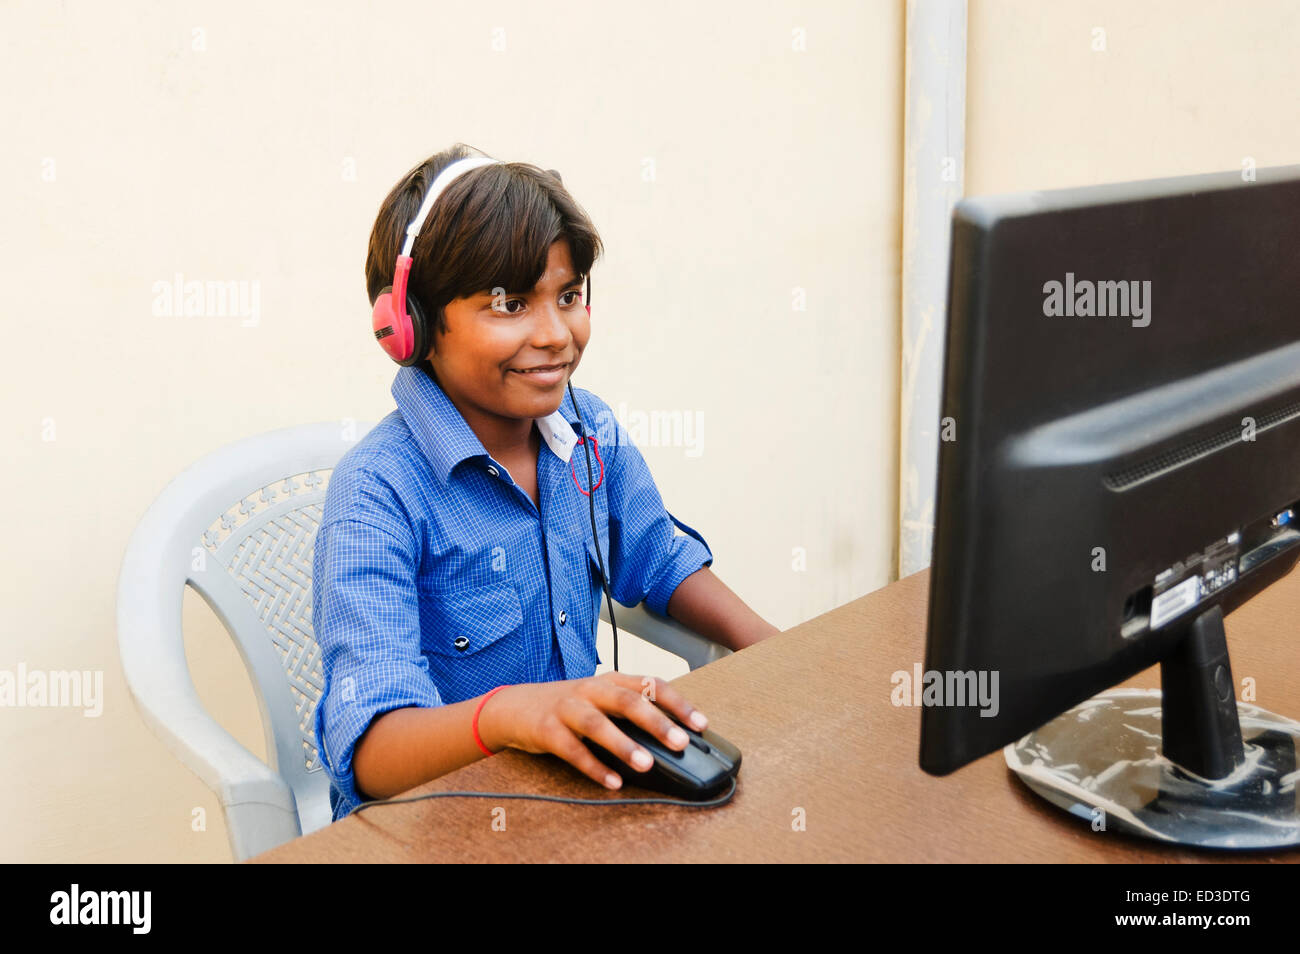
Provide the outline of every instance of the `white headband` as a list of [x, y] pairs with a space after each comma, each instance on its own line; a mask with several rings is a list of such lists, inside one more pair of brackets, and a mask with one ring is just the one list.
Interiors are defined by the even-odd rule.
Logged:
[[435, 201], [450, 183], [465, 172], [489, 164], [501, 163], [501, 160], [488, 157], [470, 157], [455, 161], [442, 170], [435, 178], [426, 195], [417, 214], [406, 229], [406, 238], [401, 254], [404, 258], [410, 256], [415, 238], [419, 233]]

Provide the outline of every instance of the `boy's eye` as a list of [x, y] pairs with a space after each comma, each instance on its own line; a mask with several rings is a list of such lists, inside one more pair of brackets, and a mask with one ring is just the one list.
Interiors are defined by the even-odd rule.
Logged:
[[[518, 314], [526, 304], [526, 300], [519, 298], [512, 298], [504, 301], [498, 309], [507, 314]], [[563, 293], [561, 297], [563, 299], [567, 296], [575, 296], [564, 302], [565, 305], [571, 305], [580, 301], [581, 292], [577, 290], [570, 290]], [[522, 308], [515, 309], [510, 306], [514, 303], [518, 303]]]

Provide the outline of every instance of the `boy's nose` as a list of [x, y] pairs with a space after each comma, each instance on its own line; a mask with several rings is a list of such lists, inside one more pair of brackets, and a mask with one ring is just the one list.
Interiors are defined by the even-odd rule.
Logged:
[[534, 326], [533, 343], [538, 347], [559, 345], [563, 346], [568, 343], [571, 334], [565, 314], [553, 303], [538, 310], [538, 320]]

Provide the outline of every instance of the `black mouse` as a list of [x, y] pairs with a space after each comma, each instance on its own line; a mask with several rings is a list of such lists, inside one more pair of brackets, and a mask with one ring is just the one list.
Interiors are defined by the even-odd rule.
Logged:
[[741, 752], [734, 744], [708, 729], [701, 733], [683, 724], [669, 713], [664, 713], [688, 734], [688, 746], [680, 751], [669, 748], [655, 736], [636, 724], [622, 717], [610, 715], [610, 719], [617, 728], [650, 754], [655, 763], [643, 773], [590, 739], [582, 740], [597, 758], [620, 775], [624, 782], [671, 796], [691, 800], [707, 800], [726, 790], [731, 779], [737, 775], [741, 764]]

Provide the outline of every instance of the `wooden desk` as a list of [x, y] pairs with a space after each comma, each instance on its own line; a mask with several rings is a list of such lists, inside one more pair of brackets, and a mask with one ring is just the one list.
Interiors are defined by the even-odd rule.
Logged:
[[[740, 746], [744, 758], [738, 791], [731, 803], [718, 809], [696, 810], [664, 806], [587, 807], [521, 800], [453, 798], [377, 807], [260, 855], [254, 862], [600, 862], [841, 862], [846, 861], [999, 862], [1298, 861], [1300, 851], [1230, 856], [1170, 848], [1114, 832], [1098, 832], [1031, 793], [1007, 768], [999, 751], [945, 778], [928, 777], [918, 766], [920, 709], [892, 706], [890, 674], [923, 661], [929, 570], [924, 570], [674, 681], [711, 718], [711, 727]], [[1255, 677], [1259, 706], [1300, 718], [1300, 569], [1267, 589], [1225, 619], [1235, 678]], [[614, 798], [555, 758], [506, 751], [413, 790], [483, 790]], [[1158, 688], [1159, 670], [1153, 667], [1124, 685]], [[492, 830], [492, 810], [505, 809], [506, 831]], [[805, 810], [806, 831], [791, 829], [796, 807]]]

